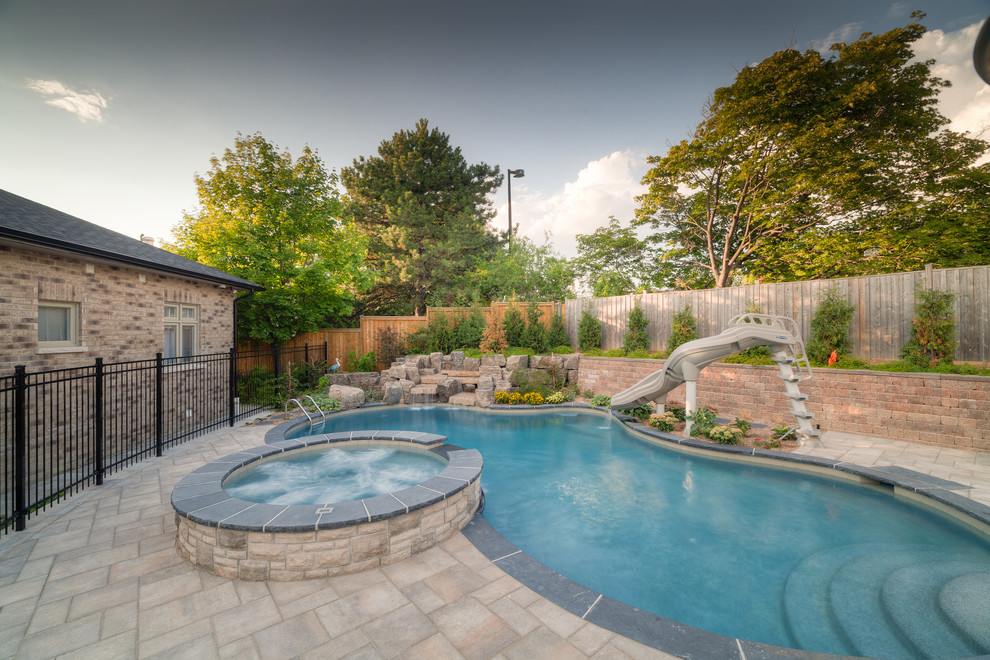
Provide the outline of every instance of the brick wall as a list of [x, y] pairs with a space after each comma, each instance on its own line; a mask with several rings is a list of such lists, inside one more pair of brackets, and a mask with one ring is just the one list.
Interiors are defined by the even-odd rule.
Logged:
[[[813, 369], [813, 378], [800, 383], [801, 391], [809, 396], [806, 406], [823, 432], [832, 430], [940, 446], [990, 451], [990, 378], [973, 376], [891, 373], [826, 369]], [[776, 367], [714, 363], [704, 370], [697, 384], [698, 404], [716, 407], [721, 417], [739, 417], [771, 425], [796, 423], [789, 413], [790, 405]], [[582, 356], [579, 369], [579, 390], [613, 395], [664, 366], [660, 360], [587, 357]], [[685, 388], [683, 384], [668, 395], [668, 401], [685, 401]]]
[[[0, 364], [0, 374], [11, 374], [15, 364], [24, 364], [32, 371], [91, 365], [98, 356], [109, 362], [153, 358], [163, 347], [164, 304], [168, 302], [198, 305], [200, 312], [199, 354], [228, 351], [232, 341], [233, 301], [237, 291], [213, 284], [62, 255], [50, 254], [0, 244]], [[81, 350], [54, 352], [39, 351], [37, 340], [37, 309], [39, 300], [79, 303]]]

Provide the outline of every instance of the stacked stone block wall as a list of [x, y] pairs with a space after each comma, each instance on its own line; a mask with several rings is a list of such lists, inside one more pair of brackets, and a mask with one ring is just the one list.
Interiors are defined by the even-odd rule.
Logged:
[[[806, 405], [823, 432], [831, 430], [940, 446], [990, 451], [990, 378], [944, 374], [918, 374], [826, 369], [815, 368], [812, 378], [799, 384], [801, 391], [809, 396]], [[778, 369], [771, 366], [714, 363], [705, 369], [697, 383], [697, 403], [717, 408], [721, 417], [738, 417], [772, 425], [795, 423]], [[663, 366], [661, 360], [588, 357], [581, 356], [578, 384], [580, 391], [612, 395], [631, 386]], [[685, 402], [685, 389], [683, 385], [668, 393], [668, 401]]]
[[401, 561], [450, 537], [468, 523], [479, 505], [481, 482], [478, 478], [468, 486], [440, 502], [381, 521], [367, 522], [332, 529], [283, 532], [241, 531], [203, 525], [176, 514], [178, 552], [187, 560], [222, 577], [256, 581], [292, 581], [351, 573]]

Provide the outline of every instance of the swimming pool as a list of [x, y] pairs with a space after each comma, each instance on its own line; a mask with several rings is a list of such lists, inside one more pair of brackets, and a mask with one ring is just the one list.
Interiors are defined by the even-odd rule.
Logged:
[[447, 435], [450, 443], [480, 451], [485, 460], [486, 520], [511, 542], [544, 565], [611, 598], [680, 623], [732, 637], [821, 652], [886, 657], [954, 657], [990, 652], [990, 619], [984, 598], [966, 599], [990, 577], [990, 540], [947, 516], [895, 497], [889, 487], [865, 487], [844, 480], [685, 453], [649, 443], [600, 413], [566, 408], [532, 414], [440, 407], [376, 407], [327, 418], [325, 432], [365, 429], [411, 429]]

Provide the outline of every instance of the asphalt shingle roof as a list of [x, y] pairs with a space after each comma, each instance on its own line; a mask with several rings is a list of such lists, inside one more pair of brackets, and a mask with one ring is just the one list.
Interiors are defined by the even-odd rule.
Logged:
[[0, 238], [86, 256], [114, 261], [129, 265], [226, 285], [242, 290], [263, 290], [261, 286], [240, 278], [94, 224], [0, 189]]

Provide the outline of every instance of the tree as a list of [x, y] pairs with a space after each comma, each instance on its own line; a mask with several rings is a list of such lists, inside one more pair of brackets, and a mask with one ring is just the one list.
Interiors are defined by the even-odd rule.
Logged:
[[806, 348], [809, 359], [819, 364], [827, 364], [830, 356], [834, 350], [838, 358], [850, 354], [853, 345], [848, 336], [855, 308], [836, 288], [832, 287], [824, 292], [818, 302], [810, 322], [810, 335]]
[[427, 301], [444, 304], [457, 298], [468, 275], [474, 271], [476, 263], [486, 260], [498, 247], [498, 237], [488, 228], [488, 221], [494, 216], [489, 196], [502, 182], [498, 167], [484, 164], [468, 165], [459, 148], [451, 146], [448, 135], [428, 126], [427, 120], [421, 118], [412, 131], [399, 131], [379, 146], [377, 156], [356, 158], [352, 167], [342, 169], [341, 178], [347, 190], [349, 213], [369, 242], [367, 266], [377, 275], [377, 282], [363, 301], [366, 308], [404, 313], [424, 314]]
[[265, 139], [261, 133], [245, 136], [238, 133], [233, 149], [226, 149], [221, 159], [213, 155], [209, 173], [194, 176], [200, 204], [197, 212], [185, 213], [183, 221], [172, 230], [176, 241], [166, 248], [200, 262], [264, 286], [266, 290], [246, 299], [239, 307], [238, 337], [257, 339], [280, 345], [300, 332], [315, 331], [336, 317], [351, 313], [355, 292], [366, 285], [368, 278], [362, 266], [365, 252], [363, 240], [341, 219], [343, 208], [336, 189], [337, 177], [333, 171], [328, 173], [316, 152], [305, 146], [298, 160]]
[[662, 286], [659, 255], [651, 241], [639, 238], [634, 227], [623, 227], [617, 218], [610, 217], [608, 226], [596, 229], [592, 234], [577, 234], [578, 256], [572, 262], [575, 272], [585, 280], [595, 297], [624, 295], [652, 290]]
[[649, 336], [647, 329], [649, 322], [642, 307], [637, 303], [629, 313], [628, 318], [628, 330], [624, 335], [624, 343], [623, 347], [627, 352], [641, 350], [648, 350], [649, 346]]
[[588, 310], [583, 310], [580, 319], [578, 329], [578, 342], [579, 350], [583, 352], [601, 348], [603, 339], [602, 332], [602, 323]]
[[478, 265], [473, 273], [472, 282], [466, 286], [473, 286], [481, 299], [491, 301], [514, 297], [526, 300], [551, 301], [562, 301], [571, 296], [575, 273], [570, 263], [555, 250], [548, 233], [542, 246], [537, 246], [531, 239], [516, 236], [508, 248], [496, 251], [487, 261]]
[[540, 318], [542, 314], [539, 309], [538, 303], [534, 302], [530, 302], [527, 309], [527, 323], [526, 328], [523, 332], [521, 341], [521, 345], [531, 349], [537, 354], [542, 354], [548, 352], [551, 347], [548, 330], [546, 326], [541, 322]]
[[688, 305], [683, 309], [673, 315], [671, 323], [671, 333], [667, 343], [667, 347], [666, 351], [668, 356], [679, 346], [693, 340], [698, 339], [697, 325], [697, 321], [693, 314], [692, 306]]
[[942, 365], [949, 365], [953, 363], [956, 346], [955, 335], [954, 294], [935, 289], [929, 290], [918, 289], [916, 293], [915, 311], [912, 326], [912, 337], [901, 349], [900, 354], [902, 359], [915, 366], [924, 369], [929, 369]]
[[[892, 271], [918, 264], [918, 255], [943, 266], [990, 256], [985, 239], [990, 226], [985, 210], [989, 168], [973, 166], [988, 144], [951, 131], [936, 106], [939, 90], [949, 84], [931, 75], [932, 61], [914, 61], [911, 45], [925, 33], [925, 27], [912, 23], [880, 35], [865, 34], [852, 44], [836, 43], [828, 59], [815, 51], [781, 50], [757, 65], [744, 68], [731, 86], [716, 90], [692, 139], [673, 146], [665, 156], [649, 158], [653, 166], [644, 179], [650, 191], [639, 198], [636, 223], [654, 228], [653, 238], [663, 245], [664, 275], [682, 287], [728, 286], [738, 271], [773, 281]], [[966, 246], [962, 251], [951, 244], [957, 237]]]

